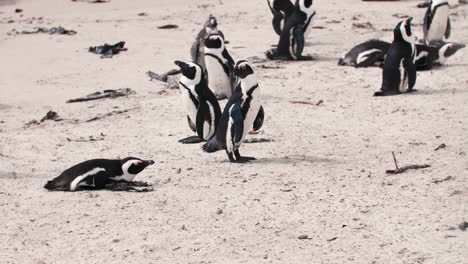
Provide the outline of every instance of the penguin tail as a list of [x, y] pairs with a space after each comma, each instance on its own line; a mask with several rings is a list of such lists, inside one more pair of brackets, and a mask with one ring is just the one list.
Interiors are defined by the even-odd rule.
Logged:
[[222, 148], [216, 138], [217, 137], [213, 137], [206, 143], [202, 145], [203, 152], [204, 151], [210, 153], [218, 151], [222, 149]]
[[381, 91], [377, 91], [379, 92], [375, 92], [374, 95], [375, 96], [384, 96], [385, 94]]

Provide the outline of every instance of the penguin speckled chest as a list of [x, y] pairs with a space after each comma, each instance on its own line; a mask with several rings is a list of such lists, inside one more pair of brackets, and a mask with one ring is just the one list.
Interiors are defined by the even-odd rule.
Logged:
[[284, 24], [277, 47], [266, 52], [266, 56], [270, 59], [275, 60], [312, 60], [312, 57], [302, 55], [305, 44], [305, 40], [311, 28], [312, 20], [316, 13], [312, 5], [312, 0], [297, 0], [295, 6], [294, 11], [290, 16], [286, 18]]
[[150, 160], [142, 160], [138, 158], [130, 157], [120, 160], [98, 159], [89, 160], [75, 165], [61, 173], [61, 174], [52, 180], [47, 182], [44, 188], [53, 191], [75, 191], [82, 187], [90, 187], [96, 189], [104, 188], [106, 184], [116, 182], [131, 182], [137, 174], [144, 170], [149, 165], [154, 164], [154, 161]]
[[424, 40], [426, 44], [430, 44], [434, 41], [441, 41], [445, 38], [449, 38], [451, 32], [451, 28], [449, 16], [449, 4], [447, 0], [432, 0], [430, 6], [428, 6], [424, 19], [423, 32], [424, 30]]
[[203, 150], [207, 152], [214, 152], [225, 148], [229, 161], [238, 163], [243, 162], [247, 162], [256, 159], [251, 157], [242, 157], [239, 152], [239, 148], [257, 118], [263, 120], [263, 111], [261, 111], [260, 89], [254, 71], [247, 61], [243, 60], [236, 63], [234, 72], [240, 81], [235, 91], [227, 103], [220, 120], [216, 136], [203, 145]]
[[211, 34], [204, 40], [205, 46], [205, 59], [206, 69], [209, 76], [208, 79], [208, 85], [212, 90], [218, 99], [224, 99], [229, 97], [232, 93], [235, 84], [234, 84], [232, 71], [234, 66], [234, 61], [226, 49], [224, 43], [224, 39], [218, 34]]
[[399, 22], [394, 29], [394, 38], [385, 58], [381, 91], [374, 93], [374, 96], [382, 96], [399, 94], [402, 92], [411, 92], [416, 81], [416, 68], [414, 64], [415, 52], [416, 54], [415, 45], [415, 38], [411, 30], [411, 23], [412, 19], [411, 17], [404, 21]]
[[179, 140], [179, 142], [186, 143], [197, 143], [208, 140], [214, 136], [221, 113], [219, 104], [211, 90], [207, 86], [203, 71], [200, 65], [194, 63], [179, 61], [175, 61], [175, 64], [180, 67], [182, 74], [179, 83], [182, 100], [185, 106], [187, 114], [187, 118], [189, 126], [192, 131], [197, 132], [197, 136], [190, 137]]

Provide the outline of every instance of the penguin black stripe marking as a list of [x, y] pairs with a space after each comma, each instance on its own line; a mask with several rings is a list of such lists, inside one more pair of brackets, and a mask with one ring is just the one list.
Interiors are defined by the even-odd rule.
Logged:
[[206, 53], [205, 56], [209, 56], [214, 58], [221, 64], [223, 68], [225, 73], [228, 74], [230, 74], [230, 72], [229, 68], [225, 62], [224, 62], [218, 57], [213, 54], [209, 53]]
[[179, 81], [179, 83], [182, 87], [188, 91], [190, 98], [192, 102], [195, 106], [197, 108], [199, 107], [199, 103], [195, 96], [191, 91], [186, 85]]

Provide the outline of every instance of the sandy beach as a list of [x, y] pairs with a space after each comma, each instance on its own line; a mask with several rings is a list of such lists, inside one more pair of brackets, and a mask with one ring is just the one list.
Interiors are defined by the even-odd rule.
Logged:
[[[147, 70], [161, 73], [175, 68], [174, 59], [189, 60], [192, 42], [210, 13], [215, 16], [229, 43], [227, 47], [234, 60], [256, 57], [265, 58], [264, 52], [278, 41], [271, 24], [272, 16], [266, 1], [188, 0], [112, 0], [106, 3], [60, 0], [0, 1], [0, 247], [0, 263], [426, 263], [466, 263], [468, 234], [457, 227], [468, 219], [468, 118], [468, 48], [461, 49], [441, 67], [418, 73], [415, 93], [378, 98], [371, 95], [380, 88], [382, 77], [380, 68], [359, 69], [337, 66], [338, 59], [353, 46], [371, 38], [392, 41], [392, 28], [406, 15], [414, 17], [413, 30], [420, 39], [425, 10], [415, 6], [422, 1], [366, 2], [355, 0], [314, 1], [316, 12], [313, 29], [308, 38], [305, 53], [316, 57], [314, 61], [266, 61], [253, 63], [261, 90], [266, 117], [260, 133], [247, 138], [272, 140], [264, 143], [246, 143], [241, 146], [241, 154], [258, 158], [247, 164], [230, 164], [224, 151], [208, 154], [200, 150], [201, 144], [185, 145], [176, 141], [192, 134], [187, 124], [178, 89], [168, 89], [165, 83], [148, 79]], [[43, 185], [72, 165], [93, 158], [124, 158], [129, 155], [157, 162], [138, 175], [136, 180], [151, 183], [155, 191], [141, 193], [108, 191], [48, 192]], [[468, 43], [468, 4], [451, 9], [452, 33], [450, 41]], [[128, 96], [76, 103], [65, 103], [69, 99], [108, 89], [131, 88], [135, 93]], [[106, 60], [88, 52], [88, 47], [125, 41], [128, 50]], [[58, 26], [78, 31], [76, 35], [17, 34], [13, 32]], [[396, 155], [399, 165], [427, 164], [431, 167], [393, 175], [384, 172], [395, 167], [392, 152]], [[39, 120], [50, 110], [57, 112], [62, 120]], [[291, 104], [290, 100], [323, 101], [320, 105]], [[373, 29], [355, 29], [351, 24], [371, 22]], [[157, 29], [166, 24], [178, 24], [178, 29]], [[435, 150], [442, 143], [447, 147]]]

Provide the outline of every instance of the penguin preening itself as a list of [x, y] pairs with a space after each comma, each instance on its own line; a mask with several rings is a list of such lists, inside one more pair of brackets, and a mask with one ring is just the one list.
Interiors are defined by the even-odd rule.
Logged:
[[204, 41], [205, 46], [204, 50], [206, 70], [209, 76], [208, 79], [208, 87], [210, 87], [218, 99], [225, 99], [230, 97], [235, 87], [235, 79], [233, 73], [234, 61], [226, 49], [224, 44], [224, 40], [222, 36], [218, 34], [210, 34]]
[[449, 16], [449, 4], [447, 0], [432, 0], [430, 4], [427, 9], [424, 19], [423, 32], [424, 30], [424, 40], [427, 45], [434, 41], [442, 41], [444, 38], [447, 39], [449, 38], [451, 31], [451, 26]]
[[61, 173], [61, 174], [52, 180], [47, 182], [44, 188], [53, 191], [75, 191], [83, 187], [98, 189], [104, 188], [106, 184], [118, 182], [132, 182], [136, 175], [142, 171], [148, 166], [155, 163], [151, 160], [142, 160], [138, 158], [130, 157], [121, 160], [97, 159], [90, 160], [77, 164]]
[[234, 71], [235, 75], [240, 79], [235, 91], [228, 101], [222, 114], [215, 137], [214, 137], [206, 143], [202, 147], [205, 152], [214, 152], [220, 150], [225, 149], [230, 162], [239, 163], [247, 162], [256, 158], [250, 157], [242, 157], [239, 152], [239, 147], [245, 139], [249, 131], [252, 127], [259, 119], [263, 121], [263, 110], [261, 110], [261, 106], [260, 89], [253, 69], [247, 61], [243, 60], [237, 62]]
[[385, 41], [374, 39], [372, 39], [360, 44], [359, 44], [354, 47], [347, 53], [343, 57], [338, 60], [338, 65], [342, 66], [347, 65], [358, 67], [380, 66], [384, 63], [385, 56], [391, 44]]
[[280, 36], [284, 25], [284, 21], [294, 12], [295, 4], [296, 0], [267, 0], [270, 9], [273, 15], [272, 23], [274, 31]]
[[190, 51], [192, 60], [194, 62], [201, 66], [206, 73], [204, 54], [204, 40], [211, 34], [217, 34], [221, 36], [224, 41], [224, 34], [218, 28], [218, 23], [216, 18], [210, 14], [207, 21], [205, 23], [203, 29], [200, 30], [192, 46]]
[[221, 115], [221, 110], [218, 102], [214, 94], [207, 86], [201, 66], [195, 63], [179, 61], [175, 61], [175, 64], [180, 67], [182, 74], [179, 83], [182, 100], [185, 106], [187, 113], [187, 118], [189, 126], [192, 131], [196, 132], [198, 136], [194, 136], [179, 140], [179, 142], [186, 143], [197, 143], [211, 139], [215, 134], [216, 128]]
[[[380, 40], [373, 39], [360, 44], [359, 44], [354, 47], [347, 53], [343, 57], [339, 59], [338, 64], [342, 66], [347, 65], [357, 67], [365, 67], [376, 66], [383, 67], [386, 55], [392, 43]], [[416, 51], [415, 62], [416, 70], [419, 71], [432, 69], [433, 65], [443, 65], [449, 57], [453, 55], [460, 49], [465, 47], [464, 44], [439, 41], [438, 43], [434, 41], [430, 45], [420, 44], [416, 44]]]
[[316, 13], [316, 12], [312, 6], [313, 0], [297, 0], [292, 14], [287, 17], [284, 22], [284, 26], [282, 29], [277, 47], [267, 51], [266, 54], [267, 58], [274, 60], [312, 60], [312, 57], [302, 55], [305, 44], [305, 40], [309, 32], [310, 32], [311, 22]]
[[415, 38], [411, 30], [411, 26], [412, 16], [405, 21], [402, 21], [397, 24], [393, 31], [394, 35], [393, 41], [387, 53], [384, 64], [381, 91], [375, 92], [373, 96], [382, 96], [399, 94], [402, 92], [411, 92], [416, 82], [416, 68], [414, 64], [414, 60], [416, 52], [415, 45]]

